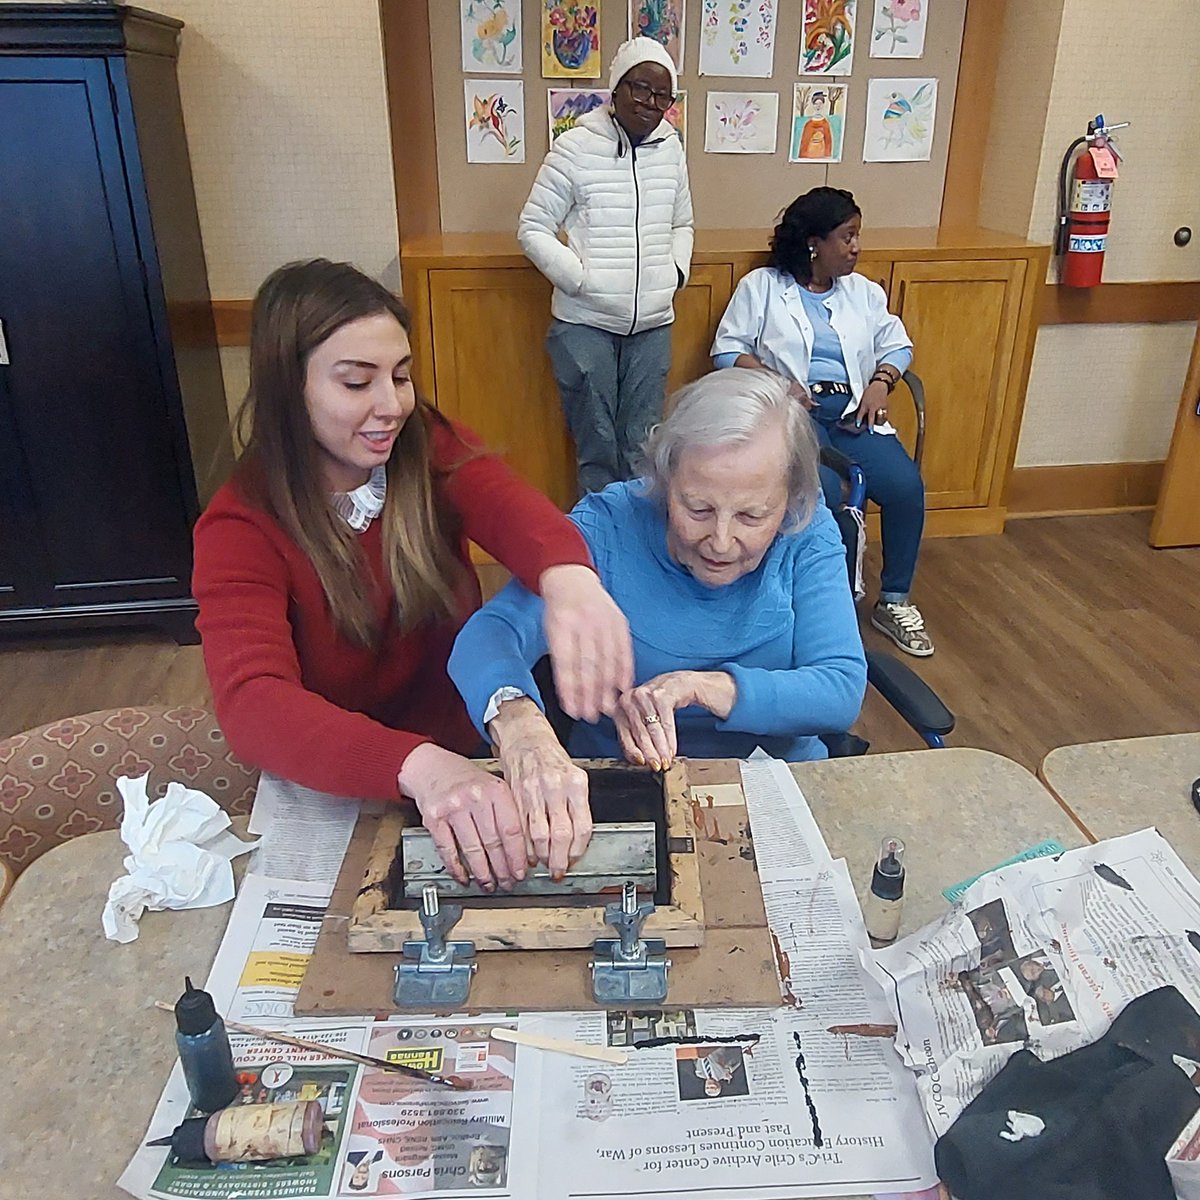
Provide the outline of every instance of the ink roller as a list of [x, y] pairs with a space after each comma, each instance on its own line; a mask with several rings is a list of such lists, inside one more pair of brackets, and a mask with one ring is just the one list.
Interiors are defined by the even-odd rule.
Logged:
[[184, 1162], [201, 1163], [248, 1162], [311, 1155], [320, 1149], [325, 1115], [318, 1100], [230, 1106], [207, 1116], [187, 1118], [168, 1136], [145, 1143], [149, 1147], [170, 1146], [177, 1159]]

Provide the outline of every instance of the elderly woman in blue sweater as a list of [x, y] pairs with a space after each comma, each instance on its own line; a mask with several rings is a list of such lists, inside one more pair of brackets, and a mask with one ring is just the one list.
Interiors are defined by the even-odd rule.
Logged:
[[[574, 725], [568, 750], [576, 757], [619, 757], [662, 770], [676, 757], [745, 757], [759, 744], [775, 756], [795, 761], [827, 756], [818, 734], [845, 731], [858, 716], [866, 685], [866, 668], [839, 532], [820, 494], [817, 438], [803, 409], [791, 401], [787, 382], [771, 372], [735, 367], [711, 373], [677, 393], [670, 416], [653, 430], [647, 442], [643, 477], [585, 496], [570, 514], [586, 539], [602, 581], [629, 621], [634, 645], [636, 686], [624, 694], [613, 717]], [[586, 777], [560, 746], [544, 714], [530, 668], [546, 653], [540, 598], [513, 581], [469, 620], [457, 639], [448, 667], [477, 728], [495, 744], [507, 780], [525, 813], [545, 813], [535, 799], [550, 792], [568, 796], [562, 818], [573, 828], [552, 831], [569, 854], [547, 865], [558, 874], [585, 849], [591, 830]], [[531, 815], [528, 841], [544, 862], [551, 831]]]

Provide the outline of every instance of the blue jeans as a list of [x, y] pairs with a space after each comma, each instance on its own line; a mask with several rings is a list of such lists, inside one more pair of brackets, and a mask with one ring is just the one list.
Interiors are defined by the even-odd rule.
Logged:
[[[922, 537], [925, 512], [924, 486], [918, 469], [897, 436], [868, 432], [849, 434], [835, 427], [848, 398], [843, 395], [831, 395], [818, 399], [821, 406], [812, 416], [820, 442], [839, 451], [862, 468], [866, 479], [867, 496], [880, 506], [883, 563], [881, 574], [880, 601], [906, 604], [912, 586]], [[822, 467], [822, 483], [827, 502], [834, 512], [841, 503], [840, 481], [834, 473]]]
[[612, 482], [629, 479], [636, 473], [637, 461], [651, 426], [661, 419], [671, 352], [671, 325], [667, 325], [627, 336], [554, 319], [551, 323], [546, 343], [567, 423], [576, 446], [579, 488], [585, 492], [599, 491]]

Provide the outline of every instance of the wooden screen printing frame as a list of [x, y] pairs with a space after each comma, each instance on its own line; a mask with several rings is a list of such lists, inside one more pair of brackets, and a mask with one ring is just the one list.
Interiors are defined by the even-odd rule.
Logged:
[[[604, 919], [604, 904], [594, 902], [556, 905], [543, 898], [524, 907], [515, 903], [501, 907], [484, 907], [465, 899], [462, 917], [450, 935], [453, 939], [473, 941], [477, 950], [589, 949], [597, 938], [614, 935]], [[687, 764], [680, 759], [667, 770], [663, 779], [671, 903], [659, 906], [643, 925], [643, 936], [663, 938], [668, 947], [700, 947], [705, 941], [705, 923], [695, 829], [691, 808]], [[389, 908], [394, 863], [399, 855], [402, 829], [420, 822], [414, 807], [392, 808], [382, 817], [348, 924], [347, 943], [351, 953], [402, 953], [404, 942], [425, 938], [417, 910]], [[627, 764], [606, 760], [578, 760], [584, 769], [627, 768]], [[498, 771], [494, 762], [480, 764]]]

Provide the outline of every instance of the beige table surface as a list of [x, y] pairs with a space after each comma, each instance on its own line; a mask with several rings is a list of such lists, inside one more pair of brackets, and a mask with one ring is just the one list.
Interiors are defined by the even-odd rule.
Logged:
[[[109, 884], [122, 870], [123, 846], [114, 831], [76, 839], [50, 851], [23, 873], [0, 909], [0, 1052], [6, 1083], [0, 1090], [0, 1200], [106, 1200], [125, 1195], [114, 1185], [143, 1135], [175, 1058], [171, 1020], [148, 1007], [155, 998], [174, 999], [187, 972], [198, 982], [206, 976], [228, 918], [229, 907], [143, 916], [139, 940], [122, 947], [103, 938], [99, 917]], [[989, 867], [1047, 836], [1077, 846], [1084, 838], [1032, 774], [1001, 756], [977, 750], [949, 749], [795, 765], [793, 770], [835, 855], [846, 857], [861, 899], [881, 836], [895, 834], [908, 841], [909, 883], [903, 928], [915, 929], [945, 908], [940, 888]], [[694, 764], [698, 780], [737, 782], [736, 762]]]
[[1156, 826], [1192, 871], [1200, 873], [1200, 817], [1191, 801], [1191, 785], [1200, 775], [1200, 732], [1071, 745], [1054, 749], [1044, 758], [1038, 773], [1063, 805], [1096, 840], [1130, 833], [1150, 825]]
[[[176, 1058], [173, 1018], [148, 1006], [156, 999], [173, 1000], [182, 992], [186, 973], [199, 985], [206, 978], [231, 911], [230, 903], [207, 909], [143, 914], [139, 938], [126, 946], [105, 939], [100, 917], [111, 881], [122, 874], [126, 849], [115, 830], [76, 838], [49, 851], [23, 872], [0, 908], [0, 1100], [0, 1200], [97, 1200], [128, 1196], [115, 1185], [145, 1131]], [[245, 856], [234, 861], [239, 879]], [[245, 818], [233, 825], [244, 836]]]

